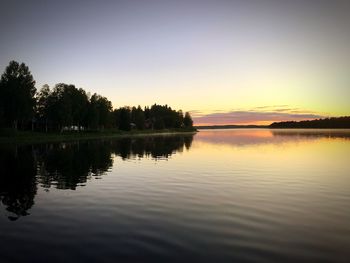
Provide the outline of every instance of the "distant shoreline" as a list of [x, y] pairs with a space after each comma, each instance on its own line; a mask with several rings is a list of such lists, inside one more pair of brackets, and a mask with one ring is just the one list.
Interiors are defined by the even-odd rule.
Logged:
[[199, 129], [235, 129], [248, 128], [252, 129], [257, 128], [269, 128], [269, 126], [265, 125], [213, 125], [211, 126], [194, 126], [194, 128]]
[[303, 129], [310, 129], [308, 130], [317, 129], [321, 129], [325, 130], [330, 129], [339, 129], [337, 130], [346, 129], [350, 129], [350, 128], [334, 127], [279, 127], [261, 126], [253, 126], [255, 127], [247, 126], [236, 126], [232, 127], [222, 126], [196, 126], [195, 128], [198, 130], [208, 129], [209, 130], [229, 129], [269, 129], [273, 130], [276, 129], [296, 129], [294, 130]]
[[189, 135], [194, 134], [198, 131], [195, 129], [165, 129], [163, 130], [131, 130], [133, 131], [108, 130], [101, 132], [67, 132], [59, 133], [29, 132], [18, 132], [12, 135], [0, 135], [0, 144], [32, 144], [43, 143], [64, 142], [84, 140], [103, 139], [113, 139], [135, 137], [161, 136], [184, 135]]
[[255, 128], [283, 129], [350, 129], [350, 116], [346, 116], [342, 117], [337, 117], [321, 119], [301, 121], [295, 121], [275, 122], [269, 125], [215, 125], [197, 126], [193, 126], [197, 129], [231, 129], [246, 128], [250, 129]]
[[341, 117], [336, 117], [320, 119], [311, 120], [299, 121], [291, 121], [279, 122], [275, 122], [270, 125], [269, 124], [269, 128], [276, 129], [293, 129], [297, 128], [308, 129], [349, 129], [350, 127], [350, 116], [345, 116]]

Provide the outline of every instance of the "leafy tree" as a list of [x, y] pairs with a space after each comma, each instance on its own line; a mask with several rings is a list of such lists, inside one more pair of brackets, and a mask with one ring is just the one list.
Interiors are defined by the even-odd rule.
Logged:
[[112, 104], [106, 97], [98, 96], [97, 102], [98, 104], [99, 122], [99, 127], [103, 129], [106, 127], [112, 126], [111, 125], [111, 118]]
[[174, 127], [176, 128], [180, 128], [182, 127], [184, 122], [184, 118], [182, 110], [180, 110], [177, 112], [177, 116], [176, 118]]
[[49, 102], [50, 102], [49, 98], [51, 94], [51, 91], [49, 85], [45, 84], [40, 90], [37, 94], [37, 119], [39, 123], [39, 124], [43, 125], [46, 132], [48, 131], [49, 117]]
[[94, 129], [98, 129], [112, 126], [112, 103], [106, 98], [94, 93], [90, 99], [88, 107], [87, 119], [88, 127]]
[[80, 130], [83, 125], [84, 125], [85, 117], [87, 113], [88, 98], [86, 93], [85, 90], [81, 89], [77, 89], [73, 86], [71, 90], [71, 95], [70, 93], [71, 98], [72, 108], [71, 106], [73, 119], [73, 124], [77, 126], [79, 130]]
[[45, 123], [45, 130], [47, 131], [48, 122], [52, 124], [56, 130], [60, 130], [64, 127], [76, 126], [80, 129], [82, 127], [86, 127], [87, 123], [88, 105], [89, 103], [87, 94], [82, 88], [78, 89], [73, 85], [69, 85], [62, 83], [55, 85], [55, 86], [52, 92], [46, 84], [39, 92], [37, 96], [38, 100], [37, 111], [37, 115], [41, 124]]
[[137, 129], [141, 130], [144, 129], [145, 125], [145, 115], [141, 107], [139, 105], [137, 108], [135, 107], [132, 108], [131, 115], [131, 121], [135, 124]]
[[35, 82], [32, 75], [27, 66], [23, 63], [19, 64], [19, 63], [15, 61], [11, 61], [5, 70], [1, 77], [0, 84], [0, 91], [1, 95], [0, 104], [1, 111], [5, 122], [8, 126], [12, 126], [16, 131], [19, 123], [23, 125], [32, 118], [36, 101], [34, 97], [36, 90], [35, 86]]
[[193, 121], [189, 113], [190, 112], [186, 112], [185, 114], [184, 121], [184, 126], [187, 127], [193, 127]]
[[58, 83], [60, 84], [56, 84], [51, 94], [50, 101], [50, 107], [49, 114], [57, 129], [62, 130], [63, 127], [70, 126], [73, 124], [72, 103], [70, 95], [70, 91], [73, 87], [69, 85], [62, 83]]
[[90, 129], [98, 129], [99, 121], [98, 102], [98, 96], [97, 94], [93, 94], [93, 96], [91, 96], [88, 106], [88, 111], [86, 120], [87, 124], [87, 127]]
[[115, 111], [115, 115], [117, 119], [117, 126], [120, 130], [129, 131], [131, 128], [130, 124], [131, 122], [131, 111], [129, 107], [123, 107], [121, 108], [120, 108]]

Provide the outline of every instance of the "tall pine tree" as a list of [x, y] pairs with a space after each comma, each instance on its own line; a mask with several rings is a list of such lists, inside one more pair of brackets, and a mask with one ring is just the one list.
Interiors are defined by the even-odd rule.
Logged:
[[4, 119], [5, 125], [12, 127], [17, 131], [19, 124], [23, 126], [33, 117], [34, 109], [36, 101], [34, 96], [36, 92], [35, 82], [28, 67], [23, 63], [20, 64], [15, 61], [11, 61], [7, 67], [1, 77], [0, 86], [0, 108]]

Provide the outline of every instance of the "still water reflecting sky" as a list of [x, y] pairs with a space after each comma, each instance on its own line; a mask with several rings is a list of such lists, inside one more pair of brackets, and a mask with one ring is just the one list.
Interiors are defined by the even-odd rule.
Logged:
[[0, 151], [1, 173], [0, 196], [0, 262], [92, 261], [99, 262], [103, 259], [107, 262], [126, 261], [157, 261], [245, 262], [348, 262], [350, 239], [350, 130], [251, 130], [238, 129], [234, 130], [203, 130], [194, 136], [166, 136], [111, 140], [95, 140], [83, 142], [19, 146], [3, 145]]

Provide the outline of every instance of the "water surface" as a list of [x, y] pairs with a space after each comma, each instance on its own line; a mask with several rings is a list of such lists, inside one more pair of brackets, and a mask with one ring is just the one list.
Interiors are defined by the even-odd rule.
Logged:
[[133, 262], [175, 261], [180, 262], [348, 262], [350, 255], [350, 130], [273, 130], [237, 129], [233, 130], [203, 130], [194, 136], [164, 136], [114, 140], [100, 140], [34, 145], [8, 145], [0, 147], [1, 176], [0, 192], [0, 262], [75, 262], [79, 261], [104, 262], [128, 261]]

